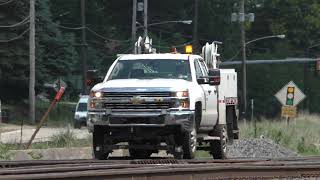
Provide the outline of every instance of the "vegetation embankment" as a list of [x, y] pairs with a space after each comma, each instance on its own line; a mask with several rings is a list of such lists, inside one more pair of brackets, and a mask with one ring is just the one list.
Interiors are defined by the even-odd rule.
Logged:
[[[261, 138], [268, 138], [272, 140], [276, 143], [280, 145], [298, 153], [302, 155], [320, 155], [320, 116], [316, 115], [310, 115], [302, 114], [297, 118], [289, 121], [289, 125], [285, 120], [275, 119], [262, 119], [259, 121], [257, 121], [256, 127], [256, 137]], [[240, 130], [241, 134], [241, 138], [251, 138], [255, 137], [255, 127], [253, 122], [251, 122], [246, 125], [241, 124]]]

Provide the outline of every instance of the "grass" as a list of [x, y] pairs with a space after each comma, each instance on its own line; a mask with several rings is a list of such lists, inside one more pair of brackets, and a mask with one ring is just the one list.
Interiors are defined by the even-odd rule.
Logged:
[[0, 143], [0, 160], [9, 160], [11, 156], [10, 150], [11, 150], [9, 145], [3, 144]]
[[85, 139], [76, 139], [75, 135], [71, 131], [67, 129], [59, 134], [54, 136], [47, 142], [36, 143], [32, 144], [31, 148], [29, 149], [40, 149], [57, 148], [61, 148], [80, 147], [87, 147], [92, 145], [92, 138], [93, 137], [89, 136]]
[[[282, 146], [292, 150], [302, 155], [320, 155], [320, 116], [316, 115], [301, 114], [297, 119], [290, 120], [289, 126], [285, 120], [275, 119], [263, 119], [257, 122], [257, 126], [256, 133], [257, 137], [263, 136], [267, 138], [271, 139], [276, 143]], [[242, 124], [240, 126], [240, 130], [241, 138], [254, 138], [254, 125], [252, 121], [246, 125]]]
[[[81, 147], [91, 147], [92, 143], [92, 138], [93, 137], [89, 136], [85, 139], [76, 139], [75, 134], [74, 136], [73, 132], [68, 129], [67, 129], [63, 131], [62, 131], [58, 134], [54, 136], [49, 140], [51, 141], [45, 142], [33, 143], [30, 148], [31, 149], [41, 149], [58, 148], [62, 148]], [[7, 160], [11, 159], [12, 155], [13, 154], [9, 151], [12, 150], [18, 150], [22, 149], [19, 144], [1, 144], [0, 142], [0, 160]], [[38, 157], [38, 154], [29, 154], [35, 159], [41, 159], [41, 157]]]

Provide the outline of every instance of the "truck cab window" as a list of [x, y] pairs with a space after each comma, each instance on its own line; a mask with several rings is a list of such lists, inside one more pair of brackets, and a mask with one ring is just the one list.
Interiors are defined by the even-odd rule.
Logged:
[[199, 63], [198, 60], [195, 60], [194, 62], [196, 74], [196, 77], [197, 79], [205, 75], [203, 73], [202, 71]]
[[204, 61], [203, 60], [199, 60], [200, 64], [201, 67], [204, 73], [204, 76], [208, 76], [208, 71], [207, 66], [206, 66]]

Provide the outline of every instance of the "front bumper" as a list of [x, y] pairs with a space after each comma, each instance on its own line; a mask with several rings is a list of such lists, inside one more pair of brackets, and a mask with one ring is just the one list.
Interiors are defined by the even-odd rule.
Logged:
[[88, 119], [87, 123], [89, 131], [93, 132], [93, 126], [96, 125], [110, 127], [114, 128], [131, 127], [141, 127], [148, 128], [148, 127], [152, 128], [159, 127], [178, 126], [184, 131], [190, 131], [191, 127], [194, 117], [194, 111], [188, 110], [139, 110], [128, 110], [124, 111], [124, 110], [119, 111], [115, 110], [111, 111], [110, 110], [102, 111], [89, 111], [88, 115]]

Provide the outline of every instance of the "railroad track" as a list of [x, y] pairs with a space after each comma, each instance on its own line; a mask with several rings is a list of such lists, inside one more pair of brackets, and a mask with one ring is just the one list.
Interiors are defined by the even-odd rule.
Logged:
[[320, 178], [320, 157], [309, 157], [307, 158], [281, 159], [269, 160], [271, 159], [258, 159], [210, 160], [201, 159], [197, 160], [154, 159], [150, 160], [107, 160], [103, 161], [89, 160], [48, 161], [6, 161], [0, 162], [0, 179], [89, 179], [151, 179], [216, 179], [228, 179], [232, 178], [247, 179], [293, 178], [314, 179]]

